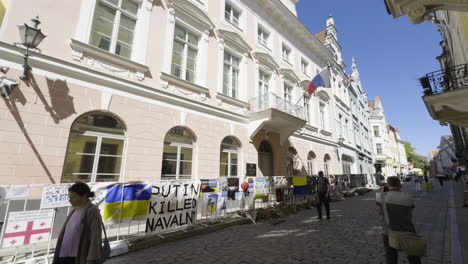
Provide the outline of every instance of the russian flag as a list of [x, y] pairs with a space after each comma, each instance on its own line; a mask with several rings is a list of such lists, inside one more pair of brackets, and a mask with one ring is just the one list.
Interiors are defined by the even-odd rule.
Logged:
[[308, 86], [308, 95], [310, 96], [315, 92], [318, 87], [330, 87], [330, 74], [329, 67], [327, 66], [319, 72], [311, 81]]

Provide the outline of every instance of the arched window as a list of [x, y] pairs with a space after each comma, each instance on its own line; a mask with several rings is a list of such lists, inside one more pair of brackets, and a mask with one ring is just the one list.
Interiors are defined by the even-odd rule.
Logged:
[[314, 174], [314, 169], [313, 171], [314, 165], [314, 160], [316, 157], [315, 153], [312, 151], [310, 151], [307, 158], [307, 163], [308, 175], [311, 176]]
[[192, 179], [193, 147], [194, 149], [194, 136], [186, 129], [182, 127], [174, 127], [167, 133], [164, 139], [164, 146], [162, 163], [161, 180]]
[[221, 143], [220, 152], [220, 176], [225, 177], [238, 177], [238, 143], [234, 138], [230, 137], [225, 137]]
[[125, 129], [123, 124], [113, 116], [107, 113], [99, 112], [95, 112], [86, 114], [78, 118], [72, 126], [71, 129], [65, 162], [63, 171], [62, 182], [74, 182], [78, 181], [93, 182], [118, 181], [120, 180], [122, 162], [125, 139]]
[[325, 154], [324, 159], [324, 176], [327, 177], [329, 176], [329, 163], [331, 158], [330, 157], [328, 154]]

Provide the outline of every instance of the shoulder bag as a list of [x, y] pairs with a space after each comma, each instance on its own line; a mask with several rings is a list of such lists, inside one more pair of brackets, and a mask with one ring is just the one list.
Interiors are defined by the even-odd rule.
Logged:
[[426, 242], [423, 237], [419, 236], [414, 232], [409, 232], [395, 231], [391, 230], [388, 214], [386, 202], [385, 200], [386, 198], [384, 193], [382, 193], [382, 204], [385, 224], [387, 225], [388, 229], [388, 241], [390, 247], [404, 252], [408, 255], [413, 256], [425, 256], [427, 247]]

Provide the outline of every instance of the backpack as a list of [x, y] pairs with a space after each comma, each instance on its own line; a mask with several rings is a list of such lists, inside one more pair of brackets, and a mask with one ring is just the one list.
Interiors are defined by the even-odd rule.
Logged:
[[[105, 227], [101, 219], [102, 230], [104, 231], [104, 233], [105, 237], [101, 246], [101, 248], [100, 252], [101, 258], [100, 260], [96, 260], [95, 263], [100, 264], [104, 263], [110, 256], [111, 250], [110, 244], [108, 239]], [[89, 227], [90, 227], [89, 216], [89, 211], [92, 206], [89, 206], [86, 213], [86, 222], [88, 229], [88, 236], [90, 236], [91, 231]]]

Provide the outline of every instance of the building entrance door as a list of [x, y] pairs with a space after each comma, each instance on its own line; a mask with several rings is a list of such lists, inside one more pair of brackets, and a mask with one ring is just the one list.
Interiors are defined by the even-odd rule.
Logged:
[[259, 168], [263, 176], [268, 177], [273, 176], [273, 154], [271, 146], [267, 141], [262, 141], [259, 147], [258, 152], [258, 158]]

